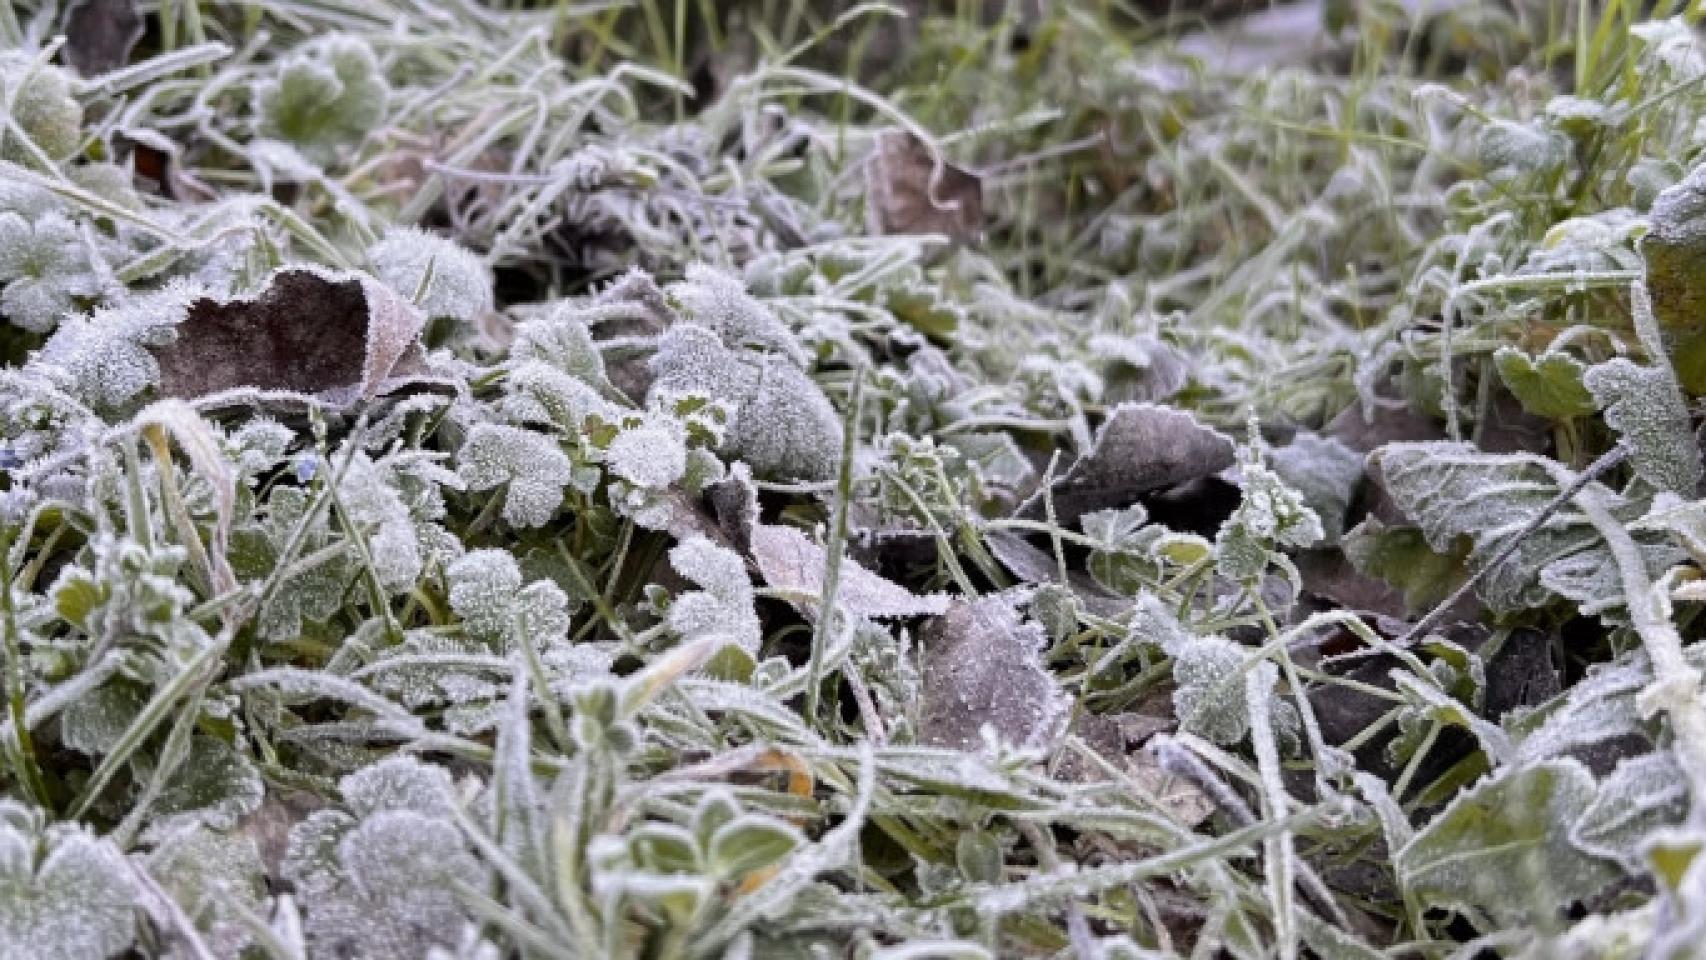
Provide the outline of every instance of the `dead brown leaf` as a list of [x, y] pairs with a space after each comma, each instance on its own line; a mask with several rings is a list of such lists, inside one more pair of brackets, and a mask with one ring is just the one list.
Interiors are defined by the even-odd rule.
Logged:
[[411, 304], [371, 277], [297, 266], [279, 270], [255, 297], [221, 301], [206, 297], [192, 301], [172, 343], [150, 347], [161, 370], [161, 392], [166, 396], [195, 400], [230, 393], [284, 401], [317, 402], [341, 409], [425, 379], [424, 352], [418, 339], [425, 319]]
[[882, 235], [941, 234], [961, 243], [975, 239], [983, 229], [982, 181], [978, 175], [944, 161], [936, 151], [909, 131], [896, 129], [881, 132], [865, 168], [871, 232]]
[[84, 77], [91, 77], [115, 70], [128, 64], [131, 52], [144, 33], [144, 23], [136, 8], [134, 0], [72, 0], [65, 9], [63, 27], [66, 39], [64, 54], [67, 61]]
[[925, 631], [920, 739], [924, 744], [966, 750], [982, 748], [982, 729], [987, 723], [1000, 740], [1022, 747], [1051, 748], [1064, 730], [1070, 702], [1040, 659], [1046, 638], [1041, 626], [1021, 619], [1012, 594], [996, 594], [973, 600], [953, 600], [946, 613], [935, 619]]
[[[1070, 525], [1085, 513], [1131, 505], [1143, 493], [1213, 475], [1233, 465], [1236, 457], [1232, 441], [1224, 434], [1203, 425], [1187, 412], [1149, 404], [1124, 404], [1116, 407], [1098, 432], [1092, 446], [1053, 487], [1052, 495], [1057, 522]], [[1045, 514], [1041, 490], [1019, 509], [1019, 515], [1035, 518]]]
[[[826, 551], [793, 527], [759, 524], [752, 527], [750, 541], [753, 560], [768, 585], [775, 589], [817, 599], [822, 594], [827, 560]], [[836, 604], [851, 614], [873, 619], [905, 618], [941, 614], [949, 610], [949, 599], [943, 594], [920, 596], [860, 566], [849, 558], [844, 558], [840, 568], [836, 592]]]

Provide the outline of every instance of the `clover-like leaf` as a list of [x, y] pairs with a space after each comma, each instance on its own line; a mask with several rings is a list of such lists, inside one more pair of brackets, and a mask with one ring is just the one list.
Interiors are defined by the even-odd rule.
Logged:
[[762, 638], [762, 628], [753, 606], [754, 595], [744, 562], [737, 554], [702, 537], [696, 536], [676, 546], [669, 553], [671, 565], [683, 576], [702, 588], [676, 598], [669, 608], [668, 623], [678, 635], [689, 640], [709, 636], [719, 637], [751, 654], [756, 654]]
[[515, 527], [539, 527], [550, 521], [562, 503], [564, 490], [573, 480], [573, 467], [568, 457], [550, 437], [528, 430], [497, 424], [479, 424], [471, 430], [458, 454], [459, 474], [473, 491], [505, 487], [503, 517]]
[[337, 147], [357, 141], [378, 125], [385, 113], [390, 91], [371, 48], [358, 38], [340, 35], [313, 42], [283, 61], [275, 74], [262, 81], [257, 92], [263, 134], [288, 141], [323, 161], [331, 158]]

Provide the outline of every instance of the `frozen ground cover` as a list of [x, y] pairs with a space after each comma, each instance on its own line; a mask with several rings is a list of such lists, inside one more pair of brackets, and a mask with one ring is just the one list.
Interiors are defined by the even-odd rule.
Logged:
[[1692, 958], [1706, 934], [1706, 464], [1706, 11], [1676, 2], [991, 2], [287, 0], [257, 4], [72, 0], [0, 6], [0, 960], [168, 957], [189, 960], [675, 958]]

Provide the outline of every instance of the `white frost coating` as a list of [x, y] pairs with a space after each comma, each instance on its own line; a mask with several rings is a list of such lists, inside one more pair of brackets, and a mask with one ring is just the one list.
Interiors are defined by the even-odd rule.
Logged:
[[339, 782], [340, 792], [351, 811], [363, 817], [387, 810], [408, 810], [431, 815], [449, 815], [453, 794], [451, 777], [445, 769], [406, 754], [396, 754], [344, 777]]
[[485, 639], [500, 637], [509, 631], [512, 601], [524, 582], [519, 567], [513, 556], [505, 550], [483, 549], [468, 552], [453, 562], [446, 571], [450, 587], [449, 597], [452, 608], [463, 620], [470, 634]]
[[356, 523], [367, 531], [368, 546], [374, 568], [382, 585], [391, 591], [405, 591], [413, 586], [424, 566], [422, 547], [411, 516], [391, 480], [390, 471], [379, 468], [362, 452], [352, 458], [339, 488], [340, 497]]
[[480, 491], [508, 484], [502, 512], [504, 519], [516, 527], [538, 527], [548, 522], [562, 502], [563, 490], [573, 479], [572, 463], [549, 437], [530, 431], [504, 425], [480, 424], [472, 429], [458, 454], [459, 474], [471, 490]]
[[171, 342], [176, 325], [184, 319], [190, 303], [204, 294], [200, 287], [176, 281], [161, 290], [133, 298], [125, 305], [97, 310], [91, 316], [69, 315], [25, 369], [42, 375], [66, 392], [101, 411], [117, 410], [134, 401], [160, 380], [160, 366], [146, 347]]
[[451, 240], [414, 227], [401, 227], [388, 230], [368, 252], [378, 278], [401, 296], [410, 300], [429, 317], [448, 317], [464, 323], [470, 322], [492, 306], [492, 279], [484, 263], [474, 254]]
[[[794, 528], [759, 523], [751, 531], [751, 545], [753, 558], [765, 580], [771, 587], [816, 597], [822, 593], [827, 556], [825, 550]], [[942, 594], [919, 596], [846, 558], [841, 565], [836, 598], [839, 606], [857, 616], [871, 618], [901, 618], [944, 614], [949, 607], [949, 598]]]
[[64, 824], [45, 826], [42, 814], [9, 799], [0, 800], [0, 957], [30, 957], [36, 960], [80, 960], [111, 956], [130, 947], [136, 933], [135, 906], [139, 895], [128, 864], [116, 846], [79, 826]]
[[839, 457], [841, 425], [836, 411], [813, 381], [793, 363], [770, 354], [729, 349], [711, 329], [693, 324], [680, 324], [665, 332], [650, 363], [656, 376], [648, 398], [654, 400], [671, 393], [698, 392], [728, 405], [734, 412], [723, 451], [747, 461], [758, 475], [820, 480], [830, 477]]
[[762, 628], [753, 606], [754, 593], [743, 562], [739, 555], [700, 536], [696, 536], [672, 548], [669, 554], [671, 565], [684, 577], [702, 588], [678, 597], [669, 608], [668, 621], [671, 628], [686, 641], [709, 636], [719, 637], [755, 655], [762, 641]]
[[687, 448], [685, 431], [680, 423], [664, 416], [655, 415], [647, 417], [641, 425], [621, 431], [611, 442], [606, 452], [609, 468], [612, 473], [642, 488], [661, 489], [669, 486], [684, 476], [687, 465]]
[[738, 279], [704, 264], [693, 264], [686, 269], [686, 281], [669, 286], [668, 293], [680, 306], [688, 321], [712, 329], [730, 349], [747, 347], [781, 353], [798, 365], [805, 365], [805, 355], [792, 333], [765, 305], [748, 294], [743, 283]]
[[0, 288], [0, 311], [15, 325], [32, 332], [44, 333], [53, 329], [63, 316], [74, 311], [74, 297], [92, 297], [101, 290], [74, 222], [59, 212], [49, 211], [31, 223], [15, 212], [0, 213]]

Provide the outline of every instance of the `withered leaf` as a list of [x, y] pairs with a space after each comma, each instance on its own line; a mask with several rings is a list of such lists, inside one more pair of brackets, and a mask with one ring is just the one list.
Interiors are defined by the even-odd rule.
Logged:
[[[1070, 524], [1091, 511], [1129, 506], [1143, 493], [1215, 474], [1235, 463], [1234, 443], [1224, 434], [1203, 425], [1188, 413], [1149, 404], [1124, 404], [1115, 408], [1096, 436], [1092, 446], [1054, 486], [1052, 494], [1058, 523]], [[1018, 511], [1022, 516], [1039, 517], [1045, 513], [1041, 490]]]
[[1040, 659], [1046, 635], [1038, 624], [1021, 620], [1012, 594], [997, 594], [973, 600], [954, 600], [945, 614], [934, 620], [925, 632], [920, 740], [929, 745], [972, 751], [982, 747], [982, 727], [987, 723], [1000, 740], [1023, 747], [1049, 747], [1062, 734], [1070, 703]]
[[[750, 542], [753, 559], [766, 582], [775, 589], [817, 598], [823, 591], [827, 558], [825, 550], [794, 528], [759, 523], [752, 528]], [[941, 594], [920, 596], [860, 566], [849, 558], [844, 558], [839, 571], [836, 593], [836, 604], [851, 614], [874, 619], [901, 618], [942, 614], [950, 608], [948, 598]]]
[[948, 163], [910, 131], [894, 129], [880, 133], [873, 151], [866, 165], [867, 201], [872, 232], [883, 235], [908, 234], [942, 234], [962, 243], [975, 238], [983, 228], [982, 181], [978, 175]]
[[191, 303], [172, 343], [149, 347], [161, 367], [160, 388], [163, 395], [192, 400], [235, 391], [288, 401], [315, 401], [342, 408], [400, 387], [404, 378], [424, 372], [424, 353], [418, 339], [425, 319], [405, 300], [369, 276], [295, 266], [278, 270], [256, 296], [222, 301], [204, 297]]
[[68, 62], [83, 76], [90, 77], [115, 70], [128, 64], [131, 52], [144, 33], [144, 25], [133, 0], [72, 0], [65, 9], [63, 27], [66, 39], [64, 54]]

